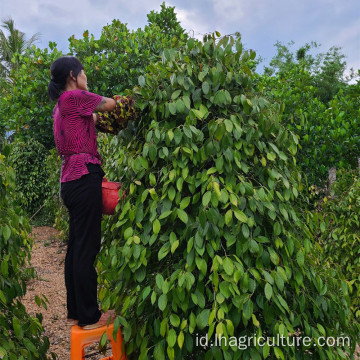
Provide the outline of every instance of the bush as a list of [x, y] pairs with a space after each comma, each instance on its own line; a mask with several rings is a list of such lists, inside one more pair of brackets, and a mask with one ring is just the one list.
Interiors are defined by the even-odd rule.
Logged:
[[34, 277], [34, 271], [26, 270], [30, 256], [32, 240], [28, 235], [31, 228], [21, 208], [13, 203], [13, 197], [15, 190], [15, 172], [9, 167], [5, 165], [5, 156], [0, 154], [0, 260], [1, 264], [0, 281], [0, 358], [4, 360], [14, 360], [45, 359], [49, 344], [48, 339], [43, 336], [43, 329], [41, 323], [42, 318], [40, 313], [35, 317], [30, 317], [19, 299], [26, 294], [26, 279]]
[[30, 140], [25, 142], [19, 141], [12, 142], [11, 151], [7, 162], [12, 166], [16, 173], [16, 197], [21, 205], [29, 215], [33, 215], [37, 211], [38, 211], [49, 194], [49, 189], [47, 185], [47, 180], [49, 175], [44, 164], [48, 155], [47, 151], [43, 145], [33, 140]]
[[343, 278], [349, 286], [352, 303], [351, 309], [354, 317], [360, 319], [360, 262], [359, 258], [360, 250], [360, 238], [359, 234], [360, 220], [360, 180], [356, 171], [337, 171], [337, 180], [333, 186], [332, 195], [323, 201], [319, 212], [316, 217], [319, 225], [318, 234], [323, 251], [323, 263], [334, 268], [338, 269], [339, 277]]
[[319, 251], [307, 222], [296, 210], [294, 205], [302, 196], [302, 179], [295, 160], [298, 138], [281, 124], [279, 106], [270, 104], [257, 90], [250, 67], [255, 58], [254, 51], [243, 52], [239, 34], [218, 39], [214, 35], [206, 37], [203, 43], [190, 38], [181, 50], [165, 50], [160, 61], [148, 66], [146, 75], [138, 76], [139, 86], [133, 91], [139, 111], [139, 119], [111, 141], [105, 170], [110, 179], [120, 180], [129, 194], [119, 206], [117, 214], [103, 222], [104, 245], [98, 263], [102, 287], [100, 293], [103, 308], [115, 307], [121, 315], [116, 321], [117, 326], [122, 325], [129, 358], [180, 359], [261, 359], [266, 357], [284, 359], [338, 359], [345, 356], [343, 350], [353, 354], [355, 341], [350, 348], [294, 347], [249, 347], [241, 352], [236, 346], [199, 347], [194, 337], [205, 336], [212, 340], [216, 333], [228, 339], [232, 336], [288, 336], [299, 330], [302, 335], [311, 337], [315, 343], [321, 336], [356, 336], [356, 327], [351, 321], [346, 283], [340, 284], [331, 268], [319, 266]]
[[68, 225], [68, 213], [65, 207], [60, 200], [59, 194], [60, 188], [60, 178], [61, 160], [57, 153], [56, 149], [52, 149], [46, 159], [46, 171], [48, 175], [46, 186], [49, 190], [48, 195], [44, 202], [43, 214], [46, 214], [47, 223], [53, 225], [56, 229], [60, 231], [59, 237], [64, 240], [68, 237], [69, 226]]

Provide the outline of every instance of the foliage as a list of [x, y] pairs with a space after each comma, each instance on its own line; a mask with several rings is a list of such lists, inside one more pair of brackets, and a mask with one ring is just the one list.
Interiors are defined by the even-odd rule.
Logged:
[[339, 168], [356, 168], [360, 142], [357, 129], [358, 125], [360, 104], [359, 89], [360, 83], [349, 85], [344, 91], [340, 90], [338, 94], [326, 105], [316, 98], [317, 89], [313, 85], [312, 75], [303, 67], [296, 66], [281, 76], [271, 77], [265, 75], [259, 78], [259, 88], [262, 88], [269, 100], [283, 104], [284, 110], [282, 116], [282, 123], [299, 137], [300, 147], [297, 157], [297, 162], [305, 173], [310, 184], [321, 186], [326, 182], [329, 169], [335, 166]]
[[[143, 73], [146, 66], [150, 63], [157, 60], [164, 48], [171, 47], [175, 48], [182, 45], [187, 36], [180, 33], [181, 28], [177, 24], [174, 29], [178, 36], [163, 33], [155, 23], [132, 32], [118, 20], [114, 20], [111, 24], [104, 27], [99, 40], [85, 31], [82, 39], [76, 39], [73, 35], [69, 40], [69, 52], [80, 59], [84, 65], [88, 80], [90, 91], [106, 96], [111, 97], [116, 94], [122, 94], [126, 88], [131, 88], [136, 85], [138, 76]], [[49, 100], [47, 93], [47, 88], [50, 77], [50, 67], [52, 62], [63, 54], [57, 50], [55, 43], [49, 42], [49, 49], [39, 49], [34, 46], [22, 55], [17, 55], [14, 60], [22, 66], [13, 69], [11, 76], [14, 85], [0, 99], [0, 118], [6, 126], [6, 130], [16, 130], [15, 137], [23, 140], [34, 139], [40, 142], [48, 149], [54, 148], [52, 125], [52, 110], [54, 105]], [[153, 16], [157, 18], [166, 18], [171, 15], [171, 24], [175, 21], [173, 12], [173, 8], [162, 7], [161, 13]]]
[[45, 163], [47, 176], [46, 186], [49, 191], [48, 195], [44, 202], [44, 208], [43, 212], [47, 214], [48, 223], [54, 226], [59, 232], [60, 230], [59, 237], [65, 241], [68, 236], [69, 227], [68, 220], [68, 213], [65, 207], [60, 200], [59, 194], [60, 190], [60, 177], [61, 161], [57, 153], [56, 149], [51, 149]]
[[[43, 336], [42, 320], [41, 313], [33, 317], [28, 315], [20, 300], [26, 293], [26, 285], [25, 278], [34, 277], [34, 271], [26, 268], [30, 259], [30, 253], [32, 245], [32, 240], [29, 236], [31, 228], [21, 208], [15, 205], [13, 200], [15, 189], [15, 172], [9, 167], [5, 165], [5, 156], [0, 153], [0, 258], [1, 262], [0, 283], [0, 356], [2, 360], [14, 360], [45, 359], [49, 344], [48, 339]], [[36, 298], [39, 304], [44, 303], [44, 299]]]
[[333, 46], [325, 53], [311, 54], [312, 49], [317, 49], [320, 45], [315, 42], [308, 43], [301, 47], [295, 52], [290, 51], [290, 47], [294, 45], [294, 41], [285, 45], [277, 41], [275, 45], [277, 52], [273, 59], [270, 62], [269, 66], [265, 68], [265, 74], [268, 75], [278, 74], [280, 78], [287, 78], [294, 69], [305, 70], [311, 74], [311, 83], [315, 89], [315, 95], [326, 105], [341, 89], [345, 89], [347, 83], [355, 77], [354, 71], [348, 77], [345, 75], [346, 67], [345, 55], [342, 52], [341, 47]]
[[184, 47], [177, 50], [164, 50], [161, 62], [149, 65], [146, 74], [140, 76], [133, 94], [140, 111], [140, 119], [107, 144], [109, 151], [106, 171], [110, 179], [120, 180], [128, 193], [125, 201], [119, 205], [117, 215], [103, 222], [104, 246], [98, 262], [102, 283], [100, 294], [103, 308], [115, 307], [121, 315], [116, 320], [117, 325], [122, 324], [129, 357], [139, 359], [153, 358], [254, 359], [270, 358], [289, 359], [340, 359], [346, 349], [311, 346], [311, 355], [306, 347], [250, 347], [240, 352], [236, 346], [196, 347], [195, 336], [208, 334], [210, 340], [216, 333], [227, 338], [231, 336], [288, 336], [297, 330], [316, 341], [320, 336], [355, 335], [348, 304], [349, 299], [346, 284], [337, 282], [334, 270], [318, 265], [318, 250], [306, 221], [294, 208], [295, 202], [302, 198], [302, 180], [294, 158], [297, 151], [298, 138], [284, 127], [280, 120], [280, 107], [267, 101], [256, 89], [257, 78], [251, 72], [248, 65], [256, 56], [253, 51], [243, 52], [240, 36], [218, 38], [206, 36], [203, 43], [190, 38]]
[[84, 65], [91, 90], [96, 93], [111, 97], [115, 94], [123, 94], [124, 90], [136, 86], [139, 75], [145, 72], [146, 66], [152, 62], [157, 61], [163, 49], [168, 47], [175, 48], [180, 47], [183, 43], [185, 35], [178, 38], [169, 36], [159, 31], [159, 27], [155, 25], [146, 26], [144, 30], [140, 29], [131, 32], [124, 23], [123, 25], [119, 20], [114, 20], [111, 25], [108, 25], [103, 28], [100, 38], [96, 41], [93, 35], [89, 36], [88, 32], [84, 32], [84, 39], [69, 38], [71, 53], [80, 58]]
[[323, 249], [323, 263], [327, 263], [331, 266], [339, 269], [339, 276], [345, 279], [350, 289], [352, 304], [352, 312], [356, 318], [360, 318], [360, 263], [359, 259], [360, 247], [359, 227], [360, 221], [360, 182], [358, 172], [337, 171], [337, 180], [333, 186], [332, 196], [325, 199], [317, 215], [319, 227], [318, 231], [321, 245]]
[[25, 50], [30, 48], [39, 38], [39, 34], [37, 33], [31, 36], [30, 39], [26, 40], [25, 33], [15, 28], [15, 24], [13, 19], [10, 18], [3, 21], [1, 27], [7, 31], [0, 30], [0, 78], [5, 79], [11, 82], [11, 76], [9, 79], [9, 72], [12, 67], [18, 68], [20, 64], [14, 57], [15, 54], [21, 54], [25, 52]]
[[[358, 125], [360, 117], [360, 100], [359, 91], [354, 97], [350, 91], [347, 95], [340, 91], [329, 103], [329, 107], [321, 106], [315, 102], [316, 108], [307, 114], [307, 121], [301, 141], [302, 149], [299, 160], [311, 183], [322, 184], [327, 178], [329, 169], [334, 166], [340, 169], [353, 169], [357, 168], [360, 149], [360, 136], [358, 130]], [[360, 82], [356, 85], [350, 85], [355, 89], [360, 90]]]
[[44, 145], [47, 149], [51, 149], [54, 145], [52, 125], [52, 112], [54, 104], [49, 101], [47, 91], [47, 87], [50, 77], [50, 67], [52, 62], [63, 54], [57, 51], [55, 42], [49, 44], [51, 51], [44, 49], [44, 50], [33, 47], [23, 55], [18, 55], [17, 58], [21, 66], [17, 69], [13, 69], [11, 73], [13, 84], [3, 97], [0, 98], [0, 117], [6, 126], [6, 130], [15, 130], [15, 138], [25, 141], [33, 139]]
[[16, 198], [24, 209], [29, 215], [33, 215], [41, 207], [49, 192], [49, 189], [47, 183], [48, 174], [44, 165], [45, 160], [47, 156], [47, 151], [43, 145], [33, 140], [25, 142], [17, 141], [13, 142], [11, 146], [11, 152], [8, 158], [8, 162], [14, 169], [16, 173]]
[[175, 11], [175, 7], [166, 7], [165, 2], [161, 3], [161, 9], [160, 13], [152, 11], [147, 15], [148, 22], [150, 26], [154, 24], [159, 27], [163, 34], [170, 37], [175, 37], [179, 38], [185, 36], [185, 30], [181, 27], [180, 23], [177, 18]]

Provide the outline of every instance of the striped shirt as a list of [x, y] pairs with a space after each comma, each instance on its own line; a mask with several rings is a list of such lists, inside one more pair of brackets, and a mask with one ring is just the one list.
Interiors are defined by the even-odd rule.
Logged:
[[60, 180], [62, 183], [78, 179], [89, 173], [86, 164], [91, 163], [101, 165], [101, 157], [98, 152], [97, 147], [97, 141], [94, 122], [92, 114], [103, 97], [83, 90], [75, 89], [77, 90], [67, 91], [63, 92], [54, 108], [53, 115], [54, 122], [53, 125], [54, 139], [58, 153], [63, 160]]

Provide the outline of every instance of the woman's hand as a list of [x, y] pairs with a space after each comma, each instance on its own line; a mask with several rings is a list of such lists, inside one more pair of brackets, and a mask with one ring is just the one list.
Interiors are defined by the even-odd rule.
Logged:
[[125, 96], [115, 95], [113, 100], [115, 103], [114, 109], [111, 111], [98, 112], [97, 116], [97, 120], [94, 119], [97, 130], [102, 132], [114, 134], [116, 135], [118, 132], [126, 128], [129, 120], [136, 120], [136, 113], [134, 105], [134, 101], [131, 97]]
[[96, 125], [99, 119], [99, 115], [95, 113], [91, 114], [93, 115], [94, 124]]

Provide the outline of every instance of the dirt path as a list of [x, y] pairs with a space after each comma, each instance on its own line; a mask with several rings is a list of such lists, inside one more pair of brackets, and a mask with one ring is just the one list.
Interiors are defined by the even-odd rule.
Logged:
[[[39, 227], [33, 229], [34, 242], [31, 263], [37, 272], [39, 278], [30, 281], [27, 286], [27, 294], [23, 299], [23, 303], [30, 314], [34, 315], [38, 312], [43, 313], [43, 324], [45, 331], [45, 335], [49, 337], [50, 343], [50, 350], [57, 354], [59, 360], [66, 360], [70, 359], [70, 333], [71, 327], [66, 325], [66, 296], [63, 271], [66, 247], [58, 238], [58, 231], [50, 227]], [[35, 303], [35, 295], [41, 296], [43, 293], [49, 301], [47, 305], [47, 311]]]
[[[70, 339], [71, 327], [66, 324], [66, 293], [64, 279], [64, 262], [66, 251], [66, 245], [58, 239], [58, 231], [52, 227], [41, 227], [33, 228], [34, 244], [32, 255], [31, 263], [38, 275], [38, 279], [35, 279], [28, 282], [26, 295], [23, 299], [23, 303], [30, 315], [35, 316], [35, 314], [41, 312], [43, 315], [43, 326], [45, 331], [45, 335], [49, 338], [50, 344], [49, 354], [53, 351], [57, 356], [58, 360], [70, 360]], [[105, 355], [99, 354], [93, 354], [97, 352], [97, 345], [88, 348], [86, 352], [86, 359], [96, 360], [104, 358]], [[43, 293], [49, 301], [46, 310], [35, 303], [35, 295], [41, 296]], [[111, 352], [106, 354], [107, 356], [111, 355]]]

